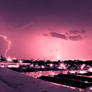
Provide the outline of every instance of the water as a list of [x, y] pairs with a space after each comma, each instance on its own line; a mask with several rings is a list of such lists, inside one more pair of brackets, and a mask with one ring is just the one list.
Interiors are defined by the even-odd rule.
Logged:
[[62, 71], [40, 71], [36, 72], [31, 72], [21, 73], [27, 75], [27, 76], [31, 76], [32, 77], [37, 78], [41, 76], [52, 76], [56, 75], [60, 73], [62, 73]]

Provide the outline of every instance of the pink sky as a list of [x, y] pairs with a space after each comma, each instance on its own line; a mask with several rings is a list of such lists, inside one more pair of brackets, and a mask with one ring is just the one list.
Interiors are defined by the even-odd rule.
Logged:
[[[0, 34], [7, 36], [10, 41], [12, 42], [11, 47], [8, 52], [7, 55], [8, 56], [20, 58], [25, 58], [42, 59], [46, 59], [56, 60], [61, 59], [59, 60], [72, 59], [78, 59], [87, 60], [92, 59], [91, 54], [92, 56], [92, 45], [91, 47], [92, 41], [92, 20], [92, 11], [91, 13], [92, 7], [89, 0], [88, 1], [84, 0], [84, 4], [83, 2], [82, 4], [82, 0], [81, 1], [77, 0], [75, 4], [75, 2], [63, 2], [65, 1], [59, 2], [61, 1], [56, 2], [51, 0], [50, 1], [46, 0], [49, 2], [44, 1], [36, 3], [32, 1], [33, 0], [27, 2], [26, 0], [23, 0], [23, 2], [16, 0], [13, 4], [11, 0], [8, 3], [2, 2], [0, 6]], [[6, 41], [1, 37], [0, 38], [1, 47], [0, 45], [1, 50], [0, 53], [4, 55], [5, 51], [8, 46], [8, 42]], [[72, 1], [74, 0], [70, 0]]]

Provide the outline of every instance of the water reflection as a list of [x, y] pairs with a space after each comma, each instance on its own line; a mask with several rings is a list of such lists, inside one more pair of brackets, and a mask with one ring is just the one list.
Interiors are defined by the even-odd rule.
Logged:
[[31, 72], [21, 73], [27, 75], [27, 76], [31, 76], [32, 77], [37, 78], [44, 75], [45, 76], [52, 76], [56, 75], [60, 73], [62, 73], [62, 71], [40, 71], [36, 72]]

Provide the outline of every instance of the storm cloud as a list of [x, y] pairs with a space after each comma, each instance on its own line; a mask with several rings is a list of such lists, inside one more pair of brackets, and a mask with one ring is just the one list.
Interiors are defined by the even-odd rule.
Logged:
[[87, 37], [86, 34], [86, 30], [82, 29], [84, 30], [69, 30], [69, 32], [67, 32], [68, 36], [69, 39], [75, 41], [77, 41], [85, 39]]
[[87, 33], [86, 32], [85, 30], [70, 30], [69, 32], [65, 32], [65, 35], [64, 33], [62, 34], [63, 33], [50, 32], [50, 35], [53, 37], [60, 38], [66, 40], [78, 41], [81, 40], [85, 39], [87, 36], [83, 33]]
[[69, 33], [72, 34], [82, 34], [86, 33], [86, 30], [70, 30]]
[[67, 37], [65, 34], [55, 33], [57, 32], [52, 32], [50, 33], [52, 37], [54, 37], [64, 39], [65, 39], [66, 41]]
[[69, 39], [72, 40], [76, 41], [81, 40], [84, 38], [80, 35], [76, 35], [78, 36], [69, 36]]

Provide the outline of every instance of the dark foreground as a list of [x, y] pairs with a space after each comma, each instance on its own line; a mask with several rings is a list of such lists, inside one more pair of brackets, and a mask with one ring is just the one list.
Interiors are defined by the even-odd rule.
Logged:
[[53, 83], [42, 81], [44, 80], [37, 79], [30, 77], [24, 75], [14, 71], [3, 68], [0, 68], [0, 92], [78, 92], [74, 89], [69, 88], [62, 86], [64, 85], [51, 84]]

